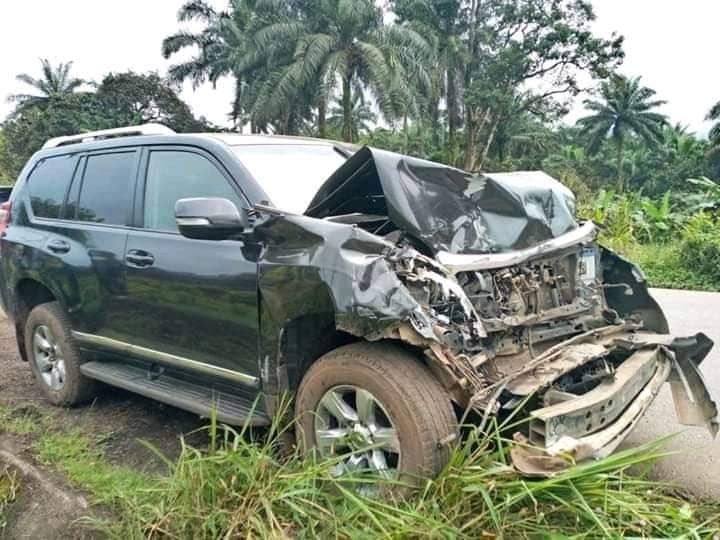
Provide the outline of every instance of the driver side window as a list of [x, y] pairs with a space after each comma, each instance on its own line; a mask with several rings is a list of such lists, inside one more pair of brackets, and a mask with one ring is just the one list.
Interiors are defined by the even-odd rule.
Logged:
[[210, 160], [203, 156], [194, 152], [178, 150], [151, 150], [149, 157], [145, 189], [144, 210], [144, 228], [153, 230], [177, 232], [174, 214], [175, 203], [180, 199], [198, 197], [219, 197], [229, 199], [239, 207], [245, 205], [231, 186], [226, 178]]

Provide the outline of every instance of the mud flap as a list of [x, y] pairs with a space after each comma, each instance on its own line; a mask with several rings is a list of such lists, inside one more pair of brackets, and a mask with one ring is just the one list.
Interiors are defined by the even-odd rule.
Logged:
[[700, 333], [693, 337], [676, 339], [669, 347], [674, 352], [673, 369], [668, 380], [670, 385], [678, 420], [682, 425], [699, 426], [705, 426], [714, 438], [719, 430], [717, 405], [712, 399], [699, 369], [698, 365], [711, 349], [713, 344], [711, 340], [704, 334]]

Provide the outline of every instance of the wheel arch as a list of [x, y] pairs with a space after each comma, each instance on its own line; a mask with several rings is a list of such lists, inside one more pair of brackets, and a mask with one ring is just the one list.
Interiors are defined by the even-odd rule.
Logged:
[[14, 288], [14, 293], [15, 301], [13, 307], [13, 316], [17, 343], [20, 355], [24, 362], [28, 360], [24, 337], [25, 325], [28, 316], [32, 309], [39, 305], [58, 300], [59, 296], [51, 287], [37, 279], [30, 277], [24, 277], [17, 281]]

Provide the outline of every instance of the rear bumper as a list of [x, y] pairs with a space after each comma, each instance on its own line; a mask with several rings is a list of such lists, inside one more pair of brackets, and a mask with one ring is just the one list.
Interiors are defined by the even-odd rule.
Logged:
[[[666, 335], [641, 332], [621, 332], [603, 336], [593, 343], [610, 352], [619, 347], [631, 353], [609, 378], [591, 390], [580, 396], [549, 390], [542, 394], [544, 407], [530, 411], [529, 438], [517, 433], [515, 438], [518, 443], [511, 451], [514, 464], [519, 471], [529, 476], [548, 476], [580, 460], [604, 458], [615, 450], [645, 414], [666, 381], [670, 384], [679, 424], [706, 427], [713, 437], [718, 433], [718, 410], [704, 382], [698, 366], [712, 347], [712, 341], [703, 334], [685, 338], [676, 338]], [[545, 371], [560, 367], [552, 364], [562, 363], [562, 356], [557, 356], [542, 367]]]

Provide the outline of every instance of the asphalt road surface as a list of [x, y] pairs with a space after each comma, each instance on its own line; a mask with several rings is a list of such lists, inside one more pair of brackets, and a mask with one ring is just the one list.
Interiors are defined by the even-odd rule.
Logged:
[[[671, 433], [678, 434], [666, 444], [667, 449], [679, 453], [663, 459], [654, 467], [653, 475], [686, 488], [696, 495], [720, 499], [720, 435], [716, 441], [703, 428], [688, 428], [678, 425], [669, 387], [666, 384], [647, 413], [629, 437], [625, 445], [650, 441]], [[700, 366], [714, 400], [720, 405], [720, 293], [715, 293], [660, 289], [653, 289], [652, 293], [664, 310], [669, 321], [671, 333], [678, 335], [691, 335], [701, 331], [705, 333], [715, 342], [715, 346]]]

